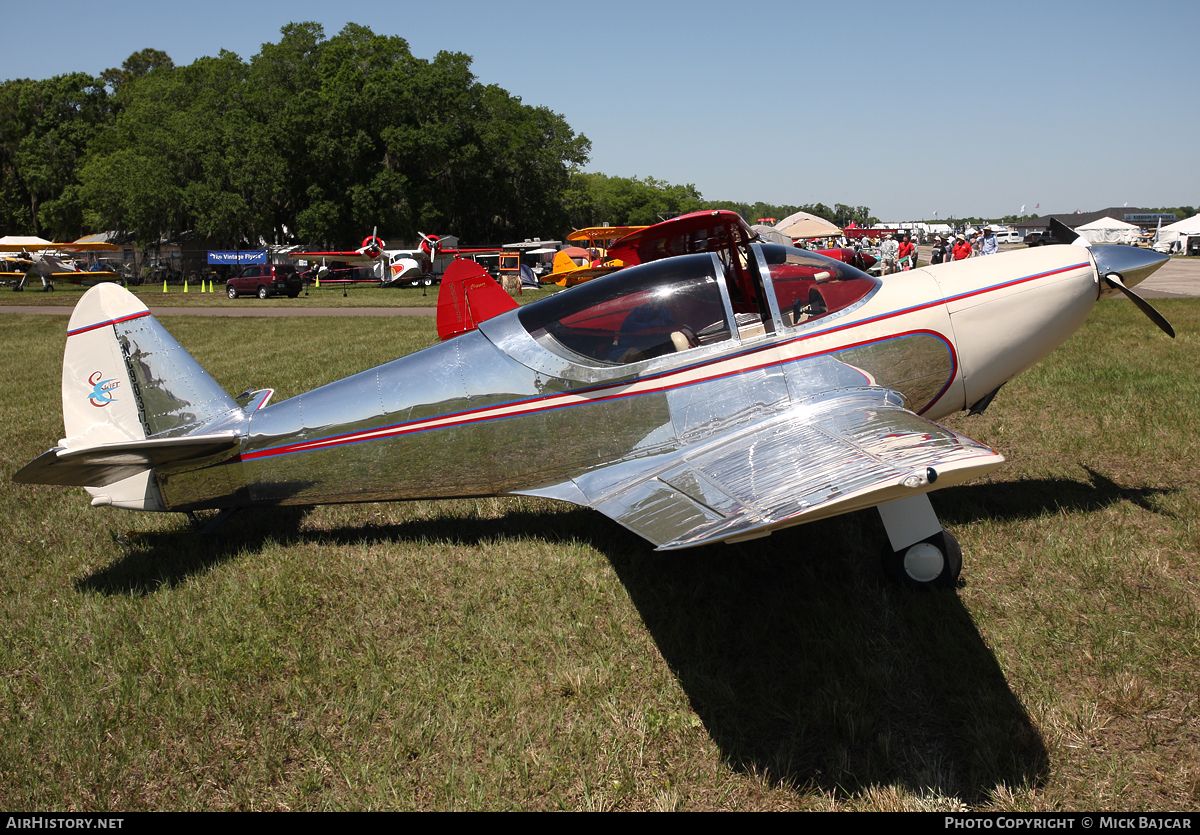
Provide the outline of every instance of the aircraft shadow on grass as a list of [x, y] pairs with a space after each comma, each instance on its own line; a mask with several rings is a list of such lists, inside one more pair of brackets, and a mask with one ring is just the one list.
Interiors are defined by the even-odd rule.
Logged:
[[[243, 512], [213, 536], [201, 537], [189, 531], [141, 535], [126, 545], [127, 556], [77, 582], [78, 589], [107, 594], [147, 594], [274, 542], [304, 541], [335, 545], [369, 542], [428, 541], [472, 545], [510, 538], [585, 542], [605, 554], [705, 729], [732, 769], [761, 776], [775, 786], [847, 794], [878, 786], [896, 786], [973, 803], [985, 802], [998, 787], [1041, 784], [1050, 767], [1047, 747], [957, 594], [905, 592], [886, 584], [876, 568], [883, 527], [876, 513], [859, 512], [789, 529], [767, 539], [734, 546], [715, 545], [658, 555], [643, 540], [588, 509], [546, 512], [519, 508], [496, 518], [447, 517], [316, 531], [299, 530], [305, 508]], [[1157, 513], [1154, 498], [1171, 491], [1158, 488], [1126, 488], [1088, 468], [1089, 481], [1058, 478], [967, 486], [938, 495], [952, 525], [985, 518], [1036, 518], [1057, 510], [1093, 511], [1125, 500]], [[657, 732], [687, 732], [687, 722], [668, 719]]]
[[[182, 581], [240, 553], [255, 554], [268, 542], [304, 541], [341, 545], [364, 542], [441, 541], [470, 545], [506, 537], [539, 538], [550, 541], [578, 540], [588, 542], [603, 550], [601, 542], [622, 530], [603, 516], [583, 508], [557, 512], [511, 510], [494, 519], [448, 515], [383, 525], [375, 524], [348, 526], [327, 530], [300, 530], [309, 507], [281, 507], [242, 511], [210, 536], [199, 536], [191, 529], [159, 533], [136, 533], [113, 535], [126, 555], [76, 582], [79, 590], [111, 594], [145, 594]], [[955, 525], [986, 519], [1038, 518], [1059, 510], [1090, 512], [1125, 500], [1151, 512], [1164, 512], [1154, 498], [1171, 493], [1173, 489], [1124, 487], [1083, 464], [1090, 481], [1056, 478], [968, 485], [936, 494], [941, 509]], [[754, 543], [759, 550], [812, 541], [813, 523]], [[636, 552], [654, 553], [645, 542]], [[729, 554], [731, 550], [714, 547], [713, 553]], [[876, 516], [869, 509], [853, 516]], [[698, 554], [704, 549], [693, 549], [684, 553]]]

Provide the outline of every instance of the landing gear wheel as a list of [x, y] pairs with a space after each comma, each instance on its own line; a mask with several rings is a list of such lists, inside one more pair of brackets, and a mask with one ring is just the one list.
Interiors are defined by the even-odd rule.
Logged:
[[227, 295], [229, 299], [234, 300], [238, 298], [238, 292], [234, 286], [230, 285], [231, 286], [227, 286]]
[[881, 561], [884, 574], [892, 583], [916, 590], [928, 590], [936, 588], [955, 588], [962, 569], [962, 552], [957, 540], [948, 532], [944, 530], [939, 533], [899, 551], [893, 551], [890, 545], [885, 543]]
[[268, 289], [264, 286], [259, 286], [257, 293], [259, 300], [264, 300], [268, 299], [269, 295]]
[[434, 280], [430, 277], [427, 277], [422, 280], [423, 285], [426, 287], [432, 286]]

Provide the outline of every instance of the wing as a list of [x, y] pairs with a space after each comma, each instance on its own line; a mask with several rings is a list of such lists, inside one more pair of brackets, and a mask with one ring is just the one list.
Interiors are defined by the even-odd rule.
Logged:
[[308, 260], [318, 260], [324, 258], [341, 262], [359, 265], [372, 265], [379, 260], [378, 256], [374, 258], [360, 250], [350, 251], [308, 252], [297, 252], [289, 253], [288, 257], [295, 259]]
[[600, 276], [606, 275], [621, 268], [614, 265], [603, 265], [595, 267], [588, 266], [554, 274], [550, 276], [554, 283], [568, 288]]
[[656, 470], [598, 488], [597, 474], [591, 474], [583, 491], [591, 506], [667, 551], [721, 541], [734, 542], [767, 535], [775, 530], [896, 500], [977, 477], [997, 467], [1005, 459], [992, 449], [905, 410], [894, 394], [878, 387], [838, 392], [818, 403], [798, 406], [768, 419], [669, 456]]

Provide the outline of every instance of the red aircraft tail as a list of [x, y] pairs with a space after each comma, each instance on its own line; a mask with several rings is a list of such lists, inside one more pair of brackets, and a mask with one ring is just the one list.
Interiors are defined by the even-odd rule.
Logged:
[[516, 301], [477, 263], [469, 259], [457, 258], [449, 265], [442, 279], [439, 292], [436, 323], [439, 336], [443, 341], [477, 328], [479, 323], [517, 307]]

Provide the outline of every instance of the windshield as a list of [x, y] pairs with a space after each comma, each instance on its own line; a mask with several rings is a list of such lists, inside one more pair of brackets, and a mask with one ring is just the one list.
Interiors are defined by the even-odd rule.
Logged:
[[711, 255], [695, 255], [668, 259], [633, 267], [593, 280], [520, 309], [518, 316], [523, 327], [544, 347], [565, 358], [594, 365], [619, 365], [632, 363], [729, 339], [731, 332]]
[[850, 306], [864, 298], [880, 284], [879, 280], [845, 263], [808, 251], [776, 244], [762, 244], [761, 248], [767, 263], [777, 304], [785, 327], [794, 327], [833, 314]]

